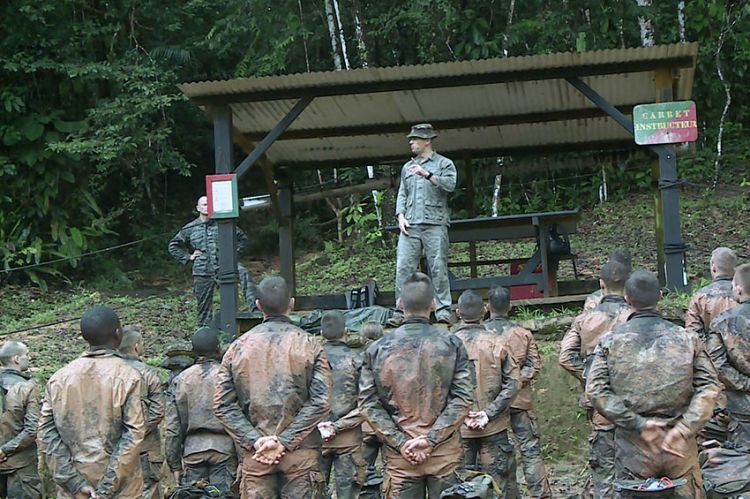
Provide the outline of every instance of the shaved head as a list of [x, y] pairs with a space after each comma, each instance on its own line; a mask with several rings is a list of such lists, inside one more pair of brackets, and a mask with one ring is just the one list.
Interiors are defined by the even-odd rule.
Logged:
[[625, 265], [616, 261], [611, 261], [602, 266], [600, 277], [608, 291], [613, 292], [622, 292], [629, 273]]
[[270, 276], [263, 279], [258, 286], [258, 300], [260, 303], [260, 307], [266, 315], [281, 315], [286, 314], [291, 307], [291, 294], [289, 286], [283, 278], [279, 276]]
[[736, 287], [743, 291], [746, 296], [750, 295], [750, 264], [743, 264], [736, 268], [733, 281], [734, 281]]
[[419, 272], [415, 272], [406, 279], [403, 285], [400, 299], [404, 310], [409, 315], [428, 315], [432, 308], [434, 292], [431, 279], [426, 274]]
[[502, 315], [507, 314], [510, 308], [510, 293], [507, 288], [500, 286], [496, 286], [491, 288], [488, 294], [490, 309], [491, 313], [498, 315]]
[[630, 274], [632, 270], [632, 257], [630, 253], [627, 249], [618, 249], [611, 252], [608, 259], [609, 262], [616, 262], [622, 264], [625, 268], [627, 274]]
[[655, 308], [661, 296], [660, 284], [655, 274], [644, 270], [638, 270], [631, 275], [626, 282], [625, 287], [625, 294], [634, 309], [646, 309]]
[[337, 310], [326, 311], [321, 320], [321, 334], [328, 340], [333, 340], [342, 338], [345, 333], [345, 319], [343, 314]]
[[458, 300], [458, 311], [460, 316], [463, 321], [477, 321], [481, 320], [485, 312], [483, 299], [478, 293], [472, 290], [465, 290], [460, 296]]
[[113, 309], [105, 306], [99, 306], [88, 310], [83, 315], [80, 322], [80, 328], [84, 339], [92, 346], [106, 346], [114, 348], [118, 348], [121, 338], [120, 321], [118, 316]]
[[28, 353], [28, 348], [24, 343], [16, 341], [5, 341], [0, 347], [0, 363], [4, 366], [11, 364], [14, 357], [18, 356], [22, 356]]
[[729, 248], [725, 247], [718, 247], [712, 251], [711, 261], [712, 271], [715, 270], [716, 277], [721, 276], [730, 276], [734, 273], [737, 262], [737, 257], [735, 252]]
[[122, 339], [118, 348], [119, 351], [123, 354], [129, 355], [137, 353], [135, 348], [142, 343], [143, 339], [142, 335], [138, 326], [129, 325], [124, 327], [122, 330]]
[[218, 354], [220, 351], [218, 332], [215, 328], [205, 326], [198, 329], [192, 337], [192, 349], [195, 354], [202, 356], [209, 356]]
[[377, 340], [381, 338], [383, 334], [383, 328], [381, 324], [377, 322], [373, 321], [368, 321], [363, 324], [361, 331], [362, 336], [370, 340]]

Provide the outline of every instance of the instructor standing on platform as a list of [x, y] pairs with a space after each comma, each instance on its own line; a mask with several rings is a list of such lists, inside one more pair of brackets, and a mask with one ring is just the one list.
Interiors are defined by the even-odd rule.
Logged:
[[[448, 194], [454, 191], [457, 177], [455, 165], [451, 160], [433, 151], [432, 140], [438, 136], [431, 124], [415, 124], [408, 135], [410, 148], [413, 156], [402, 168], [400, 185], [397, 198], [396, 212], [400, 230], [397, 252], [397, 263], [395, 293], [397, 306], [405, 279], [416, 271], [421, 257], [425, 255], [433, 284], [436, 307], [435, 315], [439, 322], [451, 323], [451, 297], [448, 273], [448, 253], [449, 249], [448, 228], [450, 220], [448, 205]], [[391, 325], [398, 326], [403, 320], [403, 314], [400, 310], [390, 321]]]

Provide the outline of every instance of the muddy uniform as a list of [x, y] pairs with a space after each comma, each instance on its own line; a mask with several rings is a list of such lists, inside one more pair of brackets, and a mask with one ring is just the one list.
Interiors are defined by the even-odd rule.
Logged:
[[602, 290], [598, 289], [587, 296], [585, 300], [583, 308], [583, 313], [594, 309], [598, 305], [602, 302], [603, 296]]
[[39, 390], [35, 381], [27, 374], [11, 368], [2, 368], [0, 372], [0, 382], [4, 395], [3, 406], [0, 417], [0, 450], [8, 458], [0, 463], [0, 497], [36, 499], [42, 497], [42, 488], [37, 466], [37, 456], [36, 437], [40, 411]]
[[[241, 492], [243, 498], [317, 498], [323, 496], [325, 487], [320, 467], [322, 440], [316, 426], [330, 413], [331, 371], [325, 351], [318, 341], [303, 330], [293, 325], [287, 317], [269, 317], [233, 342], [223, 358], [214, 399], [215, 413], [237, 445], [244, 453], [241, 466], [242, 481]], [[253, 460], [254, 446], [259, 437], [276, 435], [287, 451], [278, 465], [267, 465]]]
[[464, 461], [466, 466], [491, 475], [495, 480], [503, 493], [503, 497], [509, 497], [507, 492], [517, 490], [515, 475], [509, 474], [516, 469], [512, 464], [514, 460], [514, 449], [508, 438], [510, 404], [520, 388], [520, 376], [518, 368], [509, 352], [506, 342], [496, 331], [486, 329], [482, 324], [462, 323], [455, 331], [456, 336], [462, 340], [475, 371], [475, 384], [472, 411], [485, 411], [490, 421], [483, 430], [473, 430], [464, 425], [460, 426], [464, 449]]
[[158, 370], [144, 363], [134, 356], [122, 355], [125, 360], [141, 374], [147, 387], [147, 397], [145, 401], [147, 406], [146, 419], [146, 434], [141, 450], [141, 464], [143, 472], [144, 486], [143, 499], [161, 499], [159, 484], [164, 459], [161, 450], [161, 442], [160, 425], [164, 417], [164, 407], [165, 403], [162, 383], [160, 374]]
[[[715, 369], [699, 336], [661, 318], [657, 313], [650, 311], [637, 311], [630, 315], [627, 321], [602, 337], [598, 346], [587, 377], [586, 393], [597, 410], [615, 424], [616, 479], [643, 479], [654, 477], [686, 478], [689, 483], [676, 489], [676, 498], [693, 499], [705, 497], [698, 463], [696, 435], [711, 414], [720, 387]], [[657, 440], [652, 447], [641, 438], [640, 433], [648, 419], [667, 422], [668, 428], [677, 427], [686, 439], [684, 445], [675, 450], [686, 456], [681, 458], [660, 450], [662, 442]]]
[[537, 376], [541, 368], [541, 362], [536, 344], [531, 332], [517, 325], [508, 319], [499, 317], [485, 322], [485, 327], [496, 330], [503, 336], [507, 343], [514, 360], [520, 369], [521, 390], [511, 404], [510, 416], [513, 433], [519, 444], [524, 476], [531, 497], [538, 498], [551, 498], [551, 493], [547, 472], [541, 456], [540, 436], [537, 419], [533, 411], [532, 391], [531, 384], [533, 378]]
[[223, 426], [214, 414], [213, 407], [214, 392], [217, 384], [220, 361], [199, 356], [196, 363], [176, 376], [170, 386], [167, 399], [166, 412], [166, 435], [165, 444], [167, 463], [172, 472], [183, 471], [182, 484], [186, 485], [198, 480], [207, 480], [224, 494], [228, 494], [235, 479], [237, 464], [237, 459], [233, 440], [226, 432]]
[[729, 440], [750, 450], [750, 300], [741, 303], [723, 312], [711, 322], [707, 348], [718, 372], [719, 378], [725, 387], [726, 395], [726, 408], [730, 415]]
[[324, 347], [332, 369], [333, 383], [331, 401], [331, 412], [327, 420], [333, 423], [336, 430], [336, 436], [323, 444], [323, 475], [328, 483], [331, 470], [334, 467], [336, 486], [336, 497], [342, 499], [357, 498], [364, 481], [365, 465], [362, 453], [362, 437], [361, 424], [363, 419], [357, 406], [358, 388], [363, 354], [361, 350], [350, 348], [345, 342], [333, 340], [325, 343]]
[[[367, 348], [361, 373], [359, 403], [361, 411], [385, 445], [384, 451], [386, 466], [384, 493], [387, 498], [423, 498], [427, 489], [431, 497], [440, 497], [440, 492], [456, 482], [455, 473], [461, 463], [462, 453], [459, 429], [469, 411], [473, 398], [472, 371], [465, 348], [457, 337], [433, 327], [424, 318], [407, 318], [402, 325]], [[434, 448], [428, 460], [420, 465], [412, 465], [398, 451], [408, 440], [425, 435]]]
[[[602, 335], [625, 322], [631, 311], [624, 297], [619, 295], [607, 295], [602, 298], [601, 303], [588, 312], [584, 312], [578, 316], [562, 340], [559, 358], [560, 365], [582, 383], [584, 390], [589, 366], [594, 357], [594, 351]], [[613, 493], [615, 449], [614, 442], [614, 425], [595, 410], [583, 392], [580, 401], [582, 407], [586, 409], [589, 420], [592, 426], [592, 431], [589, 438], [591, 478], [596, 499], [611, 497]]]
[[[176, 259], [184, 264], [189, 264], [191, 255], [194, 250], [199, 250], [203, 253], [193, 261], [192, 273], [193, 277], [193, 289], [197, 302], [198, 326], [208, 325], [211, 319], [213, 295], [219, 270], [218, 232], [218, 223], [214, 220], [203, 221], [198, 218], [184, 226], [169, 242], [168, 251]], [[254, 308], [256, 293], [256, 287], [249, 273], [245, 267], [238, 263], [237, 267], [240, 287], [243, 297], [250, 308]], [[237, 253], [241, 254], [248, 244], [247, 235], [238, 227], [236, 231], [237, 247]]]
[[41, 412], [38, 437], [49, 468], [56, 483], [58, 499], [72, 499], [77, 491], [87, 485], [94, 487], [99, 498], [135, 499], [142, 497], [143, 479], [139, 456], [146, 430], [145, 410], [142, 401], [146, 398], [147, 389], [141, 375], [114, 351], [105, 348], [88, 351], [58, 371], [50, 378]]
[[732, 276], [716, 278], [713, 282], [708, 285], [701, 288], [691, 297], [685, 317], [685, 328], [700, 335], [703, 340], [707, 340], [711, 321], [724, 311], [738, 304], [733, 299], [732, 280]]

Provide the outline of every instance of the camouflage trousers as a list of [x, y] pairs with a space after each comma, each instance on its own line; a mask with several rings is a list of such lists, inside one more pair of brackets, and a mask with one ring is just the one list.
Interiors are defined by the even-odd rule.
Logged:
[[[651, 446], [641, 439], [639, 432], [615, 428], [615, 480], [644, 480], [651, 477], [667, 477], [671, 479], [687, 478], [687, 484], [674, 489], [674, 497], [678, 499], [704, 499], [705, 495], [698, 460], [698, 452], [697, 443], [695, 439], [684, 442], [684, 446], [675, 449], [686, 457], [680, 457], [661, 451], [662, 441], [656, 441]], [[616, 492], [614, 497], [618, 499], [633, 497], [626, 492]]]
[[740, 416], [730, 413], [730, 420], [728, 428], [728, 441], [732, 443], [736, 446], [745, 448], [745, 449], [750, 450], [750, 416], [744, 415]]
[[[209, 325], [212, 319], [213, 299], [214, 291], [217, 284], [214, 278], [209, 276], [193, 276], [193, 290], [197, 303], [197, 310], [198, 326], [204, 326]], [[243, 265], [239, 264], [237, 266], [240, 290], [247, 306], [252, 311], [255, 307], [255, 302], [257, 293], [257, 289], [248, 270]]]
[[294, 499], [322, 499], [326, 497], [324, 477], [320, 470], [321, 449], [299, 449], [285, 454], [278, 465], [267, 465], [255, 461], [249, 453], [244, 456], [241, 467], [241, 481], [240, 490], [242, 499], [262, 499], [271, 498]]
[[503, 494], [502, 498], [513, 499], [518, 497], [515, 472], [515, 464], [514, 449], [508, 437], [508, 432], [504, 430], [496, 434], [479, 438], [464, 438], [463, 443], [465, 468], [489, 474], [496, 482]]
[[404, 281], [413, 273], [417, 271], [422, 254], [426, 257], [429, 273], [433, 283], [436, 303], [436, 313], [443, 311], [450, 312], [451, 298], [448, 270], [449, 243], [447, 226], [437, 225], [412, 225], [409, 229], [409, 237], [401, 233], [398, 240], [395, 290], [396, 302], [397, 307]]
[[30, 499], [42, 499], [42, 484], [38, 473], [36, 461], [24, 467], [11, 471], [4, 471], [0, 472], [0, 497], [11, 499], [19, 498]]
[[187, 485], [199, 480], [206, 480], [226, 495], [230, 494], [231, 488], [236, 476], [237, 466], [237, 460], [235, 456], [222, 453], [215, 451], [206, 451], [196, 453], [183, 457], [184, 472], [181, 485]]
[[435, 448], [426, 462], [415, 466], [408, 462], [396, 449], [385, 447], [384, 454], [386, 463], [385, 476], [383, 491], [385, 499], [414, 499], [439, 498], [442, 491], [458, 483], [457, 472], [461, 464], [462, 452], [460, 438], [456, 435]]
[[357, 499], [364, 483], [365, 475], [365, 463], [362, 454], [362, 445], [358, 443], [349, 447], [339, 448], [324, 448], [322, 452], [322, 460], [321, 462], [322, 472], [327, 485], [330, 480], [331, 469], [334, 469], [336, 496], [337, 499]]
[[162, 497], [160, 487], [161, 471], [163, 466], [163, 462], [153, 461], [153, 462], [149, 460], [148, 454], [142, 454], [140, 457], [143, 474], [144, 484], [143, 495], [143, 499], [161, 499]]
[[614, 492], [613, 484], [614, 480], [615, 458], [614, 430], [607, 430], [593, 429], [589, 439], [589, 463], [591, 471], [591, 477], [593, 485], [593, 495], [594, 499], [608, 499], [612, 497]]
[[364, 460], [367, 466], [367, 472], [372, 473], [376, 472], [376, 463], [378, 455], [381, 451], [381, 443], [375, 434], [363, 434], [362, 447], [362, 452]]
[[546, 469], [541, 456], [541, 449], [539, 439], [540, 435], [536, 415], [531, 411], [512, 408], [510, 412], [512, 430], [520, 451], [524, 477], [531, 498], [548, 499], [552, 497]]

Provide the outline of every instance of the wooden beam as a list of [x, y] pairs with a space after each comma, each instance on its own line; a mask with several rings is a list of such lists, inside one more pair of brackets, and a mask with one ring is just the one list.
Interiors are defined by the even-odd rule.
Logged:
[[[270, 195], [271, 205], [274, 213], [278, 219], [280, 216], [278, 190], [274, 176], [274, 169], [272, 164], [265, 153], [255, 162], [260, 166], [263, 173], [267, 188]], [[235, 143], [239, 145], [246, 154], [250, 154], [254, 149], [256, 144], [234, 128], [233, 133], [233, 139]]]

